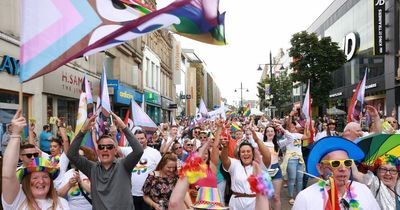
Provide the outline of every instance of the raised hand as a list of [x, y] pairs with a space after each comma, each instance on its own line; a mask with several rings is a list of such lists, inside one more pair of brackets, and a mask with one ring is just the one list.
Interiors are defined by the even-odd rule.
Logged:
[[19, 109], [14, 116], [11, 122], [11, 131], [12, 135], [20, 135], [23, 129], [27, 124], [26, 120], [22, 115], [22, 111], [23, 110]]
[[120, 117], [115, 114], [116, 113], [111, 112], [111, 114], [113, 117], [113, 121], [115, 125], [119, 128], [124, 129], [126, 127], [127, 127]]
[[84, 124], [81, 129], [81, 132], [85, 133], [89, 130], [90, 130], [94, 127], [95, 123], [95, 122], [97, 115], [93, 115], [93, 116], [86, 120]]

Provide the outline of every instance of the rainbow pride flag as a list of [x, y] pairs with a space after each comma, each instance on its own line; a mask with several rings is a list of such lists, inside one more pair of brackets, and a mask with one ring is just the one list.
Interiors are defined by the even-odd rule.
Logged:
[[250, 104], [247, 104], [243, 111], [243, 116], [245, 117], [249, 117], [251, 113], [251, 109]]
[[232, 122], [231, 125], [231, 130], [232, 132], [241, 131], [241, 129], [239, 125], [235, 122]]

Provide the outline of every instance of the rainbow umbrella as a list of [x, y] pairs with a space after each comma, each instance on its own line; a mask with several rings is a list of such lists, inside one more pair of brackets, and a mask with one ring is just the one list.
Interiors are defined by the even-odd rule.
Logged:
[[379, 157], [385, 154], [390, 154], [396, 156], [400, 156], [400, 135], [398, 134], [373, 134], [375, 135], [371, 135], [364, 138], [359, 142], [357, 144], [364, 152], [365, 153], [365, 157], [363, 162], [367, 164], [371, 164]]

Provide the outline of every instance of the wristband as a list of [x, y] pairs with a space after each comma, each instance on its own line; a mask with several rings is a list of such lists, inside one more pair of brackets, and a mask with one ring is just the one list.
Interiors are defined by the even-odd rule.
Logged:
[[20, 138], [21, 140], [21, 135], [16, 134], [12, 134], [11, 133], [10, 138]]

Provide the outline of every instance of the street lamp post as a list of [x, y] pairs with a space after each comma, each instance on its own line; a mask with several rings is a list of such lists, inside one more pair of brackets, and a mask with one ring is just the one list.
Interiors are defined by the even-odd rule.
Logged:
[[[261, 65], [269, 65], [269, 77], [271, 80], [273, 76], [272, 71], [273, 66], [281, 65], [280, 69], [278, 70], [284, 70], [283, 64], [281, 63], [273, 63], [272, 58], [272, 53], [270, 50], [269, 57], [269, 63], [265, 64], [259, 64], [258, 71], [262, 71]], [[273, 94], [272, 96], [271, 94], [271, 104], [270, 102], [269, 107], [273, 106], [272, 105]], [[273, 119], [273, 115], [274, 115], [272, 111], [272, 108], [269, 108], [271, 112], [271, 116]]]
[[240, 88], [237, 88], [233, 91], [237, 92], [237, 90], [240, 90], [240, 96], [241, 98], [240, 103], [240, 107], [243, 107], [243, 90], [247, 90], [245, 91], [248, 92], [250, 91], [246, 88], [243, 88], [242, 83], [241, 81], [240, 86]]

